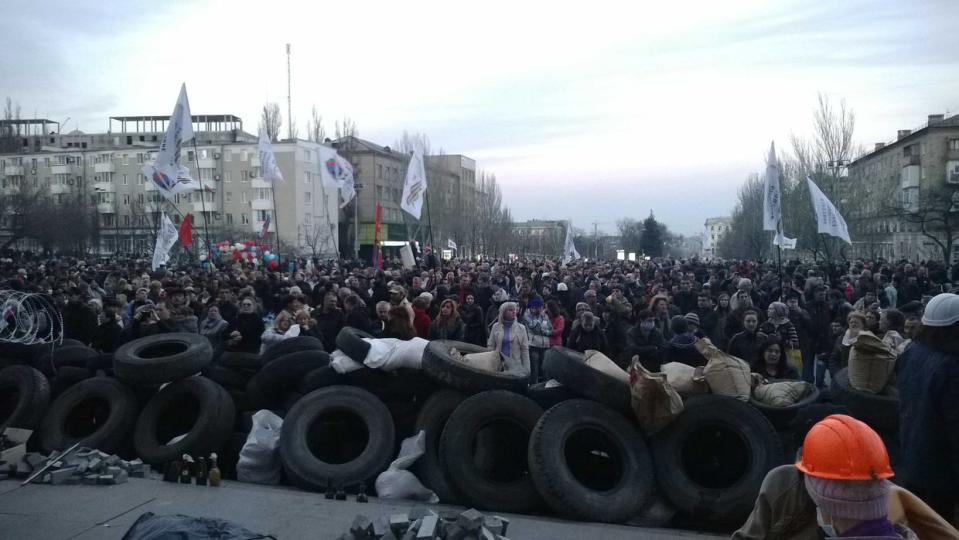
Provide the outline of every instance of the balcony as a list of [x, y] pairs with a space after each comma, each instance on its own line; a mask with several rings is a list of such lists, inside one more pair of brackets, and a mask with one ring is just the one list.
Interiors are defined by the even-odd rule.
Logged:
[[6, 176], [19, 176], [24, 174], [24, 170], [23, 166], [17, 165], [7, 165], [3, 171]]
[[115, 213], [114, 203], [97, 203], [97, 212], [104, 214], [111, 214]]
[[73, 165], [69, 164], [59, 164], [51, 166], [51, 173], [55, 175], [60, 174], [66, 174], [73, 175]]
[[116, 193], [116, 188], [115, 183], [111, 182], [97, 182], [93, 184], [94, 192], [99, 192]]
[[258, 154], [253, 156], [251, 156], [250, 161], [250, 165], [253, 167], [259, 167], [261, 164]]
[[953, 172], [947, 172], [947, 182], [950, 183], [955, 184], [959, 184], [959, 172], [951, 171]]
[[920, 156], [917, 154], [910, 155], [903, 155], [902, 167], [912, 166], [916, 166], [920, 165]]
[[203, 159], [205, 158], [200, 158], [197, 160], [199, 169], [212, 169], [216, 168], [216, 160], [209, 158]]
[[251, 208], [254, 210], [271, 210], [274, 208], [272, 200], [268, 199], [259, 199], [251, 201]]
[[63, 184], [51, 184], [49, 189], [51, 194], [61, 194], [70, 193], [71, 189], [70, 186]]
[[[256, 233], [262, 232], [264, 221], [259, 221], [254, 219], [251, 223], [251, 230]], [[276, 232], [275, 224], [275, 220], [271, 220], [270, 224], [267, 232]]]
[[263, 178], [255, 178], [251, 180], [251, 187], [254, 189], [269, 189], [273, 187], [272, 182], [267, 181]]
[[215, 202], [211, 201], [205, 202], [193, 202], [190, 211], [194, 213], [211, 212], [217, 211], [217, 206]]
[[115, 164], [112, 162], [104, 162], [100, 163], [94, 163], [94, 173], [114, 173], [116, 170]]

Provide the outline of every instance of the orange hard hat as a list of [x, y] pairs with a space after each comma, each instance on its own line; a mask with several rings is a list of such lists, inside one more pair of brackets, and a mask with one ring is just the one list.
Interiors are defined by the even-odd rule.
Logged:
[[807, 434], [802, 449], [802, 456], [796, 464], [797, 469], [808, 475], [820, 478], [836, 480], [868, 480], [885, 479], [894, 476], [885, 445], [877, 433], [866, 424], [847, 415], [831, 415], [814, 425]]

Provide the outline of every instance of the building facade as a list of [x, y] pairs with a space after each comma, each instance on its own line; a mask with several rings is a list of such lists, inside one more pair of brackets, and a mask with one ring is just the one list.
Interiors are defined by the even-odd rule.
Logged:
[[705, 259], [712, 259], [718, 257], [718, 245], [724, 235], [728, 233], [731, 227], [732, 221], [732, 217], [715, 217], [706, 219], [702, 239], [701, 257]]
[[[929, 114], [927, 124], [913, 130], [898, 130], [896, 141], [875, 144], [873, 150], [849, 164], [847, 176], [842, 184], [841, 202], [853, 242], [851, 256], [874, 259], [880, 257], [892, 260], [942, 259], [942, 252], [936, 243], [922, 232], [921, 215], [938, 199], [954, 202], [959, 211], [959, 114], [948, 117]], [[936, 234], [937, 223], [927, 223], [926, 228]], [[958, 240], [952, 256], [955, 263], [959, 247]], [[959, 225], [959, 215], [954, 219]]]
[[[525, 257], [562, 257], [565, 240], [567, 221], [563, 220], [540, 220], [535, 219], [522, 222], [512, 223], [512, 236], [516, 254]], [[581, 253], [584, 257], [593, 256], [593, 253]]]
[[[18, 145], [15, 152], [0, 154], [0, 196], [9, 203], [12, 196], [32, 190], [51, 199], [54, 205], [78, 205], [93, 216], [95, 236], [89, 251], [105, 254], [137, 254], [152, 251], [160, 212], [166, 212], [176, 224], [188, 213], [194, 214], [194, 240], [210, 241], [255, 239], [269, 217], [269, 245], [276, 250], [278, 231], [280, 249], [285, 253], [336, 256], [339, 219], [337, 189], [323, 186], [320, 180], [320, 144], [299, 140], [274, 143], [274, 152], [285, 181], [272, 184], [261, 177], [256, 137], [242, 130], [242, 120], [232, 115], [193, 115], [195, 143], [184, 148], [180, 160], [203, 185], [204, 190], [178, 195], [169, 202], [158, 193], [155, 184], [143, 175], [140, 168], [155, 157], [169, 117], [112, 117], [108, 133], [88, 134], [77, 131], [62, 135], [47, 129], [31, 130], [14, 123], [35, 121], [7, 121], [2, 127], [8, 142], [12, 133]], [[18, 219], [16, 205], [4, 204], [0, 212], [0, 245], [10, 239]], [[22, 249], [38, 249], [37, 240], [25, 237], [12, 245]]]

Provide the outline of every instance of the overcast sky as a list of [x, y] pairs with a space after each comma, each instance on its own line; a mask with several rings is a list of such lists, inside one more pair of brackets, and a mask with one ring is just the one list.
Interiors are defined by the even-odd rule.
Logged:
[[255, 132], [259, 108], [267, 101], [279, 101], [286, 117], [286, 42], [293, 44], [293, 112], [303, 137], [310, 108], [316, 104], [332, 134], [334, 119], [350, 116], [363, 138], [390, 145], [405, 131], [426, 133], [435, 148], [476, 158], [479, 167], [496, 174], [515, 217], [573, 219], [576, 226], [611, 231], [619, 217], [644, 218], [651, 209], [676, 232], [697, 233], [706, 217], [730, 214], [737, 187], [750, 173], [761, 171], [770, 140], [787, 149], [789, 134], [808, 134], [818, 91], [846, 102], [857, 113], [857, 141], [867, 145], [894, 138], [896, 130], [922, 124], [929, 113], [959, 113], [959, 0], [786, 1], [560, 2], [507, 1], [464, 2], [162, 1], [100, 0], [96, 2], [29, 0], [4, 0], [0, 28], [0, 94], [20, 102], [25, 117], [36, 115], [58, 121], [71, 117], [64, 130], [106, 131], [110, 115], [169, 115], [181, 82], [186, 82], [194, 114], [234, 113], [244, 118], [246, 131]]

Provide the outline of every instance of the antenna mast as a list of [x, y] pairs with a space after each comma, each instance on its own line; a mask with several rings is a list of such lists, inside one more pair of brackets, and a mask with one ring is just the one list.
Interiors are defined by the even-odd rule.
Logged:
[[287, 61], [288, 75], [288, 137], [291, 141], [293, 138], [293, 124], [291, 100], [291, 46], [288, 42], [286, 46]]

